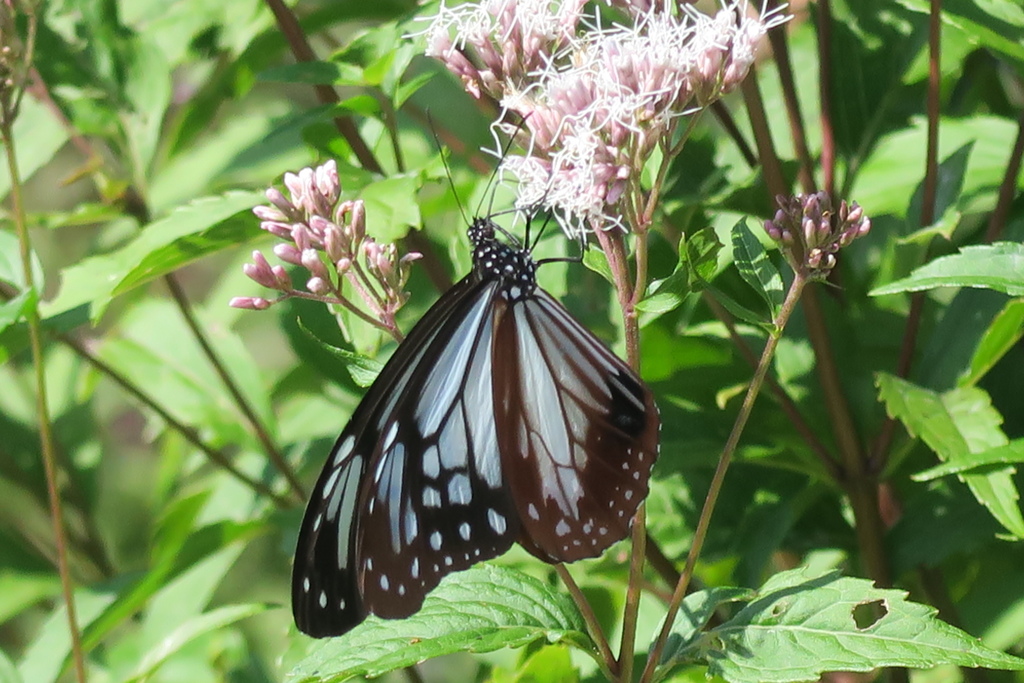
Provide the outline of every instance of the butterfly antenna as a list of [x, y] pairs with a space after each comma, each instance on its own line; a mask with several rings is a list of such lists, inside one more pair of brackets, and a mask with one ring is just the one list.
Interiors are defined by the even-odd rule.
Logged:
[[489, 179], [484, 191], [480, 204], [477, 208], [477, 216], [485, 198], [490, 194], [487, 216], [492, 217], [500, 214], [495, 214], [493, 210], [493, 205], [495, 197], [495, 193], [492, 189], [499, 172], [502, 164], [507, 156], [510, 149], [515, 140], [515, 136], [522, 128], [525, 124], [525, 119], [519, 123], [501, 150], [497, 166]]
[[430, 112], [426, 113], [428, 122], [443, 164], [448, 182], [460, 212], [466, 225], [470, 225], [470, 221], [456, 189], [450, 167], [447, 161], [444, 148], [442, 145], [433, 122]]

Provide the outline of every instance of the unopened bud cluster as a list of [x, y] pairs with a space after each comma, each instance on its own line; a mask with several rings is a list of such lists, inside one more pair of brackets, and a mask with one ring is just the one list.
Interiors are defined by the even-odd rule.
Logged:
[[779, 208], [773, 220], [766, 221], [764, 225], [767, 234], [777, 243], [793, 269], [812, 279], [826, 278], [836, 263], [836, 254], [856, 239], [868, 233], [872, 224], [856, 201], [848, 205], [845, 200], [841, 202], [838, 211], [833, 210], [831, 198], [824, 191], [808, 195], [798, 194], [791, 197], [780, 196], [776, 198]]
[[486, 94], [523, 119], [525, 129], [505, 124], [506, 132], [521, 132], [528, 155], [507, 157], [503, 166], [519, 180], [519, 206], [552, 208], [570, 234], [622, 223], [625, 208], [639, 196], [641, 170], [659, 147], [669, 152], [681, 116], [703, 109], [734, 88], [749, 73], [756, 45], [766, 31], [786, 18], [770, 12], [758, 18], [749, 16], [746, 0], [727, 3], [714, 17], [701, 14], [687, 4], [661, 2], [615, 2], [629, 17], [631, 23], [601, 30], [598, 17], [584, 16], [582, 0], [485, 0], [441, 9], [428, 32], [427, 54], [439, 58], [476, 98]]
[[254, 208], [253, 212], [261, 220], [260, 227], [285, 241], [276, 245], [272, 251], [281, 261], [304, 268], [308, 273], [304, 291], [295, 288], [287, 271], [282, 265], [271, 265], [260, 251], [253, 251], [253, 262], [242, 267], [247, 276], [259, 284], [282, 293], [271, 301], [261, 297], [237, 297], [229, 304], [236, 307], [262, 310], [286, 298], [299, 297], [337, 304], [353, 309], [354, 305], [342, 290], [342, 283], [347, 281], [376, 321], [387, 330], [396, 332], [394, 315], [409, 297], [404, 288], [409, 276], [411, 262], [419, 258], [421, 254], [411, 253], [400, 257], [394, 244], [380, 244], [366, 234], [364, 203], [360, 200], [340, 201], [340, 185], [335, 161], [331, 160], [316, 168], [304, 168], [298, 174], [288, 173], [283, 177], [289, 196], [274, 188], [267, 189], [266, 195], [271, 204]]

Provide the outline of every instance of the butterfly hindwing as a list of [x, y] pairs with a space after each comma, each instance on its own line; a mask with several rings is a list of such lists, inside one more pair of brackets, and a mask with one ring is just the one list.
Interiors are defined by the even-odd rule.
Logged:
[[504, 394], [495, 397], [503, 463], [522, 526], [520, 543], [534, 554], [548, 561], [570, 561], [595, 556], [627, 535], [631, 518], [647, 493], [648, 476], [657, 456], [659, 421], [651, 393], [630, 368], [582, 326], [551, 296], [539, 288], [531, 299], [508, 306], [499, 318], [495, 348], [507, 359], [501, 364], [495, 363], [495, 387]]

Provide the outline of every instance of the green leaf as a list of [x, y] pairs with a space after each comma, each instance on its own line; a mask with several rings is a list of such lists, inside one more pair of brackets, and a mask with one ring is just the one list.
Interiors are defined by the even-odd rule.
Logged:
[[359, 68], [346, 63], [334, 61], [305, 61], [287, 65], [272, 67], [261, 72], [258, 77], [259, 81], [309, 84], [364, 85], [363, 71]]
[[396, 110], [401, 108], [404, 103], [414, 94], [431, 80], [438, 73], [434, 71], [429, 71], [415, 76], [407, 81], [400, 84], [396, 89], [393, 99], [392, 105]]
[[689, 268], [690, 284], [692, 290], [696, 291], [702, 289], [704, 285], [712, 281], [718, 269], [718, 255], [724, 245], [718, 238], [713, 227], [708, 227], [684, 238], [685, 242], [680, 244], [679, 250], [681, 263], [685, 261]]
[[360, 197], [365, 203], [366, 212], [367, 234], [380, 242], [394, 242], [406, 235], [410, 227], [417, 227], [422, 223], [416, 196], [421, 183], [418, 174], [396, 175], [371, 183], [363, 188]]
[[733, 255], [736, 266], [744, 281], [760, 295], [767, 305], [772, 319], [776, 317], [783, 301], [783, 286], [782, 277], [768, 258], [766, 250], [747, 225], [745, 219], [737, 222], [732, 231]]
[[956, 462], [944, 463], [913, 475], [911, 479], [921, 482], [929, 481], [953, 474], [967, 473], [994, 465], [1004, 465], [1024, 462], [1024, 439], [1011, 440], [1008, 444], [976, 453], [972, 453]]
[[[187, 619], [168, 632], [158, 644], [144, 655], [134, 675], [128, 679], [129, 683], [143, 679], [155, 672], [164, 662], [191, 642], [205, 635], [238, 621], [262, 612], [269, 608], [268, 604], [254, 604], [230, 605], [214, 609], [207, 613]], [[171, 624], [162, 624], [165, 629]]]
[[[1003, 53], [1019, 62], [1024, 62], [1024, 10], [1017, 0], [951, 0], [942, 4], [941, 18], [944, 22], [964, 32], [977, 44]], [[924, 14], [930, 14], [931, 6], [927, 0], [899, 0], [903, 5]]]
[[[19, 114], [14, 121], [11, 139], [17, 141], [17, 156], [21, 183], [24, 183], [40, 169], [50, 163], [67, 141], [71, 130], [66, 121], [49, 102], [43, 103], [33, 97], [23, 97], [21, 101]], [[6, 172], [0, 175], [0, 197], [6, 197], [10, 189], [10, 174]]]
[[0, 573], [0, 624], [4, 623], [30, 606], [43, 599], [58, 595], [60, 591], [59, 578], [54, 574], [20, 573], [5, 567]]
[[[0, 281], [4, 281], [14, 286], [18, 289], [25, 289], [26, 283], [20, 252], [20, 245], [17, 236], [10, 231], [0, 231]], [[42, 288], [44, 281], [44, 271], [36, 253], [32, 251], [31, 256], [32, 272], [34, 285], [38, 288]]]
[[[71, 639], [68, 630], [67, 612], [63, 605], [54, 610], [39, 629], [18, 666], [19, 673], [26, 682], [55, 681], [63, 669], [71, 651]], [[80, 588], [74, 594], [76, 614], [80, 628], [85, 628], [101, 615], [108, 605], [112, 603], [115, 597], [113, 593], [100, 593]]]
[[[957, 466], [970, 462], [969, 455], [1007, 444], [1008, 440], [1000, 428], [1002, 418], [992, 406], [987, 393], [975, 387], [962, 387], [940, 394], [882, 372], [875, 380], [889, 416], [900, 420], [911, 435], [920, 437], [943, 461]], [[1005, 527], [1018, 538], [1024, 538], [1024, 519], [1018, 506], [1019, 494], [1013, 479], [1015, 469], [1010, 465], [977, 474], [962, 473], [957, 476], [969, 487], [976, 498]]]
[[33, 290], [26, 290], [8, 301], [0, 303], [0, 332], [23, 318], [27, 314], [35, 299]]
[[732, 683], [775, 683], [814, 680], [827, 671], [864, 672], [883, 667], [929, 668], [945, 663], [968, 667], [1016, 670], [1024, 670], [1024, 660], [982, 646], [976, 638], [937, 619], [935, 608], [907, 601], [905, 591], [875, 588], [869, 580], [843, 577], [835, 573], [814, 577], [804, 569], [777, 573], [758, 592], [757, 596], [725, 623], [704, 633], [679, 652], [682, 661], [707, 661], [709, 675], [719, 676]]
[[323, 642], [287, 676], [288, 683], [339, 682], [358, 676], [373, 677], [431, 658], [456, 652], [488, 652], [503, 648], [517, 648], [541, 639], [549, 643], [566, 642], [593, 654], [590, 640], [571, 600], [535, 578], [514, 570], [487, 565], [482, 565], [467, 571], [450, 575], [429, 595], [418, 613], [404, 620], [389, 621], [371, 617], [345, 636]]
[[875, 289], [869, 294], [877, 296], [909, 291], [917, 291], [945, 286], [989, 288], [1015, 296], [1024, 295], [1024, 244], [1004, 242], [988, 245], [965, 246], [958, 254], [938, 258], [917, 269], [908, 277]]
[[1, 649], [0, 651], [0, 683], [23, 683], [23, 680], [14, 664]]
[[602, 276], [605, 280], [614, 285], [614, 278], [612, 273], [606, 256], [602, 250], [598, 249], [586, 249], [583, 254], [582, 261], [586, 267]]
[[334, 346], [320, 339], [305, 325], [301, 319], [296, 319], [299, 329], [323, 349], [343, 362], [354, 382], [359, 386], [365, 388], [370, 386], [383, 368], [383, 363], [364, 355]]
[[91, 315], [94, 322], [100, 318], [115, 294], [120, 294], [210, 253], [260, 235], [256, 220], [249, 212], [266, 197], [260, 192], [230, 192], [220, 196], [200, 199], [149, 225], [131, 242], [114, 252], [86, 259], [64, 271], [61, 291], [54, 300], [43, 306], [44, 316], [49, 317], [87, 303], [92, 305]]
[[[695, 639], [703, 637], [702, 630], [718, 608], [728, 603], [753, 600], [757, 595], [752, 589], [728, 587], [718, 587], [690, 594], [684, 599], [675, 619], [670, 635], [658, 665], [669, 663], [679, 664], [693, 655], [691, 648], [696, 644]], [[658, 634], [662, 630], [659, 623]]]
[[969, 370], [958, 381], [958, 386], [970, 386], [976, 383], [994, 367], [997, 362], [1013, 349], [1024, 335], [1024, 299], [1017, 299], [1009, 302], [996, 316], [985, 331], [977, 346], [971, 361]]

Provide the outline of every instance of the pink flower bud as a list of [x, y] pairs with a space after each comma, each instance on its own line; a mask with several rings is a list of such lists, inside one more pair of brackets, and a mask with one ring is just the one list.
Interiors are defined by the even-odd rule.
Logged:
[[322, 278], [326, 277], [326, 270], [318, 252], [314, 249], [304, 249], [301, 255], [301, 264], [314, 275]]
[[[297, 209], [277, 188], [271, 187], [266, 190], [265, 195], [275, 208], [281, 212], [282, 218], [287, 217], [294, 217], [297, 213]], [[275, 220], [272, 217], [267, 219]]]
[[307, 290], [315, 294], [322, 295], [329, 291], [329, 287], [326, 281], [319, 277], [311, 277], [306, 284]]
[[294, 245], [282, 243], [274, 246], [273, 250], [276, 256], [283, 261], [295, 265], [301, 265], [301, 253]]
[[253, 310], [264, 310], [270, 307], [272, 302], [260, 297], [234, 297], [229, 302], [229, 306], [232, 307]]
[[272, 268], [272, 273], [277, 284], [277, 288], [286, 291], [292, 289], [292, 283], [289, 275], [283, 266], [277, 265]]

